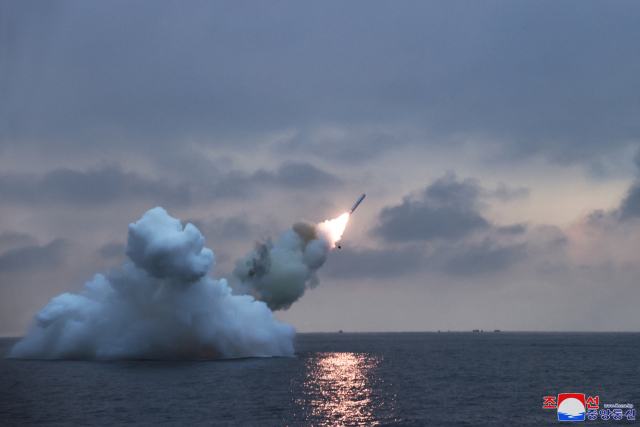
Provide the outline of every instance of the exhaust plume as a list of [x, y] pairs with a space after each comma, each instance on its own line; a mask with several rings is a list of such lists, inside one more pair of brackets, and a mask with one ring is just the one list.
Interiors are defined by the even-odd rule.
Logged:
[[275, 243], [270, 238], [264, 243], [259, 244], [243, 258], [237, 261], [233, 273], [241, 283], [236, 289], [236, 293], [253, 295], [257, 300], [265, 302], [271, 310], [286, 310], [305, 293], [306, 289], [313, 288], [320, 283], [315, 272], [325, 263], [329, 251], [341, 237], [350, 214], [346, 213], [336, 219], [326, 221], [317, 225], [306, 222], [296, 223], [292, 228], [285, 231]]
[[[265, 302], [257, 301], [249, 295], [233, 295], [225, 279], [213, 280], [206, 275], [215, 265], [214, 252], [204, 247], [205, 239], [195, 226], [188, 224], [183, 228], [180, 221], [169, 216], [163, 208], [157, 207], [145, 213], [139, 221], [130, 225], [126, 253], [131, 260], [118, 271], [95, 275], [78, 295], [66, 293], [53, 298], [35, 317], [35, 323], [28, 335], [14, 346], [8, 357], [50, 359], [138, 359], [227, 358], [258, 356], [293, 356], [294, 327], [277, 321]], [[299, 253], [308, 260], [300, 264], [309, 266], [299, 276], [309, 281], [309, 271], [318, 269], [326, 257], [326, 241], [312, 238], [310, 226], [305, 231], [285, 233], [275, 247], [282, 241], [283, 255], [305, 235], [305, 251]], [[261, 255], [257, 250], [253, 277], [264, 277], [282, 270], [281, 260], [270, 251]]]

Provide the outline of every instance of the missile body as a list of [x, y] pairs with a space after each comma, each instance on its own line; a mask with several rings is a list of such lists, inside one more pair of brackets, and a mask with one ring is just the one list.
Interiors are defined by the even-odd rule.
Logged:
[[354, 210], [355, 210], [365, 197], [365, 194], [362, 194], [362, 195], [355, 203], [349, 211], [349, 215], [352, 214]]

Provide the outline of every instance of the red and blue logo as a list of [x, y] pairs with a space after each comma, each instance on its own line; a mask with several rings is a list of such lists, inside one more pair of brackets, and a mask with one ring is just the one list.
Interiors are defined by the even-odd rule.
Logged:
[[633, 404], [629, 403], [625, 403], [603, 404], [603, 409], [599, 409], [600, 401], [598, 396], [585, 398], [585, 394], [577, 393], [563, 393], [556, 396], [544, 396], [543, 409], [557, 409], [558, 421], [574, 421], [597, 420], [598, 416], [603, 420], [621, 420], [624, 416], [628, 420], [635, 420], [636, 414], [636, 410]]
[[557, 405], [558, 421], [585, 421], [585, 394], [575, 393], [562, 393], [558, 395]]

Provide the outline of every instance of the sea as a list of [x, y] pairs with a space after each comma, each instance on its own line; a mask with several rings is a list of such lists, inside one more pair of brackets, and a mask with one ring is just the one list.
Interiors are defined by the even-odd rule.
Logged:
[[[424, 333], [303, 333], [296, 335], [296, 357], [171, 361], [66, 361], [0, 359], [0, 426], [397, 426], [537, 426], [564, 424], [558, 420], [557, 409], [543, 407], [544, 397], [555, 397], [562, 393], [578, 393], [597, 399], [601, 410], [605, 404], [640, 404], [640, 333], [429, 332]], [[640, 420], [605, 418], [585, 421], [586, 425], [640, 425]], [[6, 355], [17, 339], [0, 339], [0, 355]]]

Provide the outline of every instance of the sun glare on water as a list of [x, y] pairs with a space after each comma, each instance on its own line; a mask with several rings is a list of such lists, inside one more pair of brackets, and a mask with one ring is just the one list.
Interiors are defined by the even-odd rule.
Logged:
[[328, 236], [332, 245], [339, 241], [344, 231], [347, 222], [349, 218], [349, 213], [343, 213], [340, 217], [331, 220], [327, 220], [322, 223], [318, 224], [318, 228], [320, 231]]

